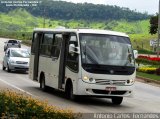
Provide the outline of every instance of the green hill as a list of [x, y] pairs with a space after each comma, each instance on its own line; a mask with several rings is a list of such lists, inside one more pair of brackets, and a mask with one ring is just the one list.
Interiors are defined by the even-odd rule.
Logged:
[[[105, 29], [118, 31], [125, 32], [129, 34], [144, 34], [148, 33], [149, 29], [149, 20], [144, 20], [133, 22], [129, 22], [125, 20], [115, 21], [116, 20], [100, 21], [94, 21], [76, 20], [61, 20], [45, 19], [45, 27], [56, 28], [54, 27], [60, 26], [64, 26], [68, 28], [88, 27], [90, 28], [101, 29]], [[36, 27], [43, 27], [44, 23], [44, 18], [40, 17], [35, 17], [23, 9], [17, 9], [13, 11], [11, 11], [7, 14], [3, 13], [0, 13], [0, 27], [1, 25], [0, 30], [7, 31], [14, 31], [21, 32], [25, 31], [30, 32]]]

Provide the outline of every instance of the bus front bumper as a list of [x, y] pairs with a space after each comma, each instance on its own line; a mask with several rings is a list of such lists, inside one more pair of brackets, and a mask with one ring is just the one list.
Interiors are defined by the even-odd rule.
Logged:
[[126, 85], [122, 86], [112, 85], [105, 85], [91, 84], [83, 82], [81, 79], [79, 79], [77, 89], [74, 91], [76, 91], [75, 94], [78, 95], [88, 96], [103, 97], [111, 97], [115, 96], [126, 97], [133, 97], [134, 93], [133, 95], [134, 85]]

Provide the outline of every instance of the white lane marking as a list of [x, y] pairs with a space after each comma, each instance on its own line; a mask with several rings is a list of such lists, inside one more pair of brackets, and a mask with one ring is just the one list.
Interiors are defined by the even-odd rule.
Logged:
[[1, 81], [4, 83], [5, 83], [10, 86], [14, 88], [27, 94], [32, 96], [34, 95], [16, 86], [9, 83], [8, 82], [1, 79], [0, 80]]

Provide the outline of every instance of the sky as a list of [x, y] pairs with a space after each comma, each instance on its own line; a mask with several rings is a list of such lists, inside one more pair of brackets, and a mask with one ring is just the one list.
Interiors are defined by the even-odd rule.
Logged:
[[145, 12], [147, 12], [149, 14], [154, 14], [158, 13], [158, 8], [159, 0], [61, 0], [64, 1], [78, 3], [84, 3], [84, 2], [96, 4], [114, 5], [116, 5], [122, 7], [126, 7], [132, 10], [136, 10], [136, 11], [144, 13]]

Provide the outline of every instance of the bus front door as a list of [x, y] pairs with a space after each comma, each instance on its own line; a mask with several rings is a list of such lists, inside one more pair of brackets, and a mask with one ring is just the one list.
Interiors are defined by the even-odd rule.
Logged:
[[33, 46], [34, 45], [36, 46], [34, 47], [35, 49], [34, 48], [35, 53], [34, 57], [34, 61], [33, 74], [33, 80], [39, 80], [37, 79], [38, 77], [38, 73], [39, 59], [39, 54], [40, 42], [43, 36], [43, 34], [41, 33], [37, 33], [37, 37], [35, 38]]
[[63, 34], [63, 38], [62, 42], [61, 46], [62, 44], [61, 49], [60, 59], [59, 68], [59, 75], [58, 88], [62, 89], [62, 84], [64, 84], [65, 80], [65, 68], [66, 64], [67, 50], [68, 52], [67, 48], [68, 40], [69, 40], [70, 34]]

